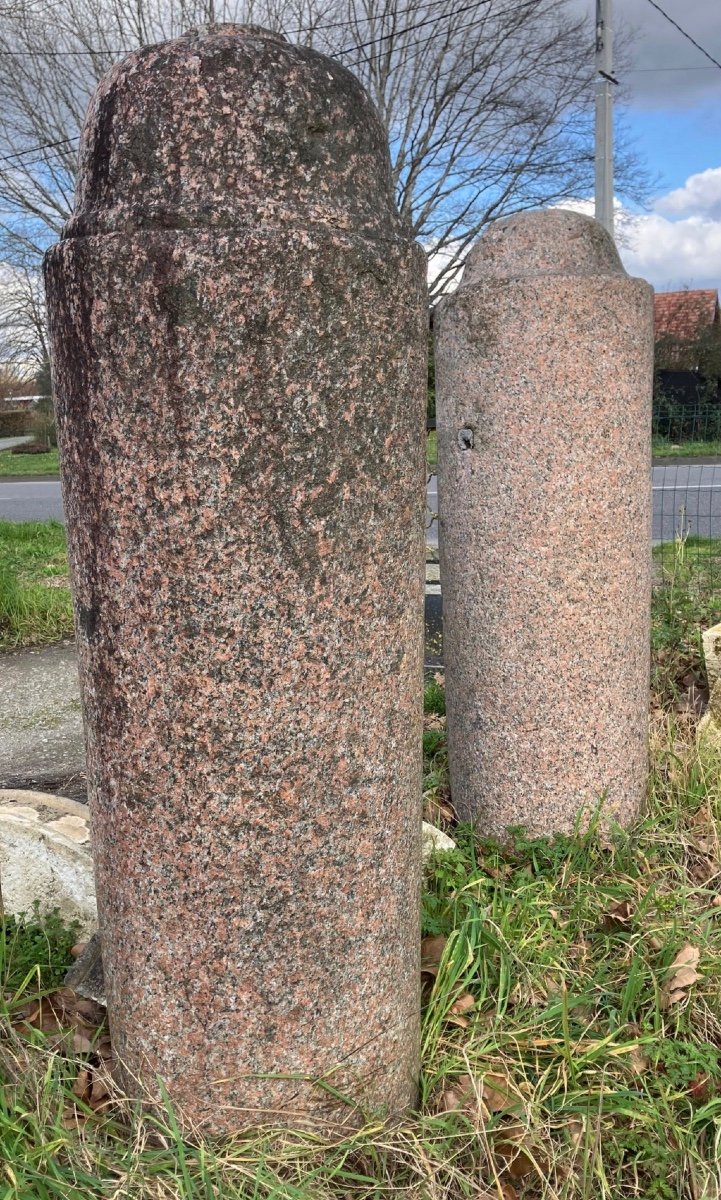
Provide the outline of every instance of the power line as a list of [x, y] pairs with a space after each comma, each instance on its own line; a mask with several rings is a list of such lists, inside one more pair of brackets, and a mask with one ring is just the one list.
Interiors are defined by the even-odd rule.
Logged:
[[685, 67], [666, 67], [644, 68], [628, 68], [626, 71], [627, 74], [634, 73], [654, 73], [677, 72], [690, 72], [711, 71], [714, 67], [696, 66], [687, 66]]
[[[59, 58], [69, 56], [116, 56], [132, 53], [145, 46], [139, 46], [132, 48], [124, 48], [113, 50], [106, 48], [71, 49], [63, 50], [26, 49], [22, 50], [0, 49], [0, 57], [20, 57]], [[286, 36], [294, 36], [302, 34], [322, 34], [327, 30], [338, 28], [348, 28], [357, 27], [358, 21], [345, 20], [326, 23], [312, 27], [301, 27], [283, 31]], [[437, 7], [438, 0], [426, 0], [421, 5], [411, 4], [404, 8], [397, 9], [391, 14], [394, 18], [405, 15], [410, 12], [418, 12]], [[344, 53], [365, 47], [360, 45], [337, 53]], [[455, 17], [462, 9], [449, 15]], [[403, 30], [385, 36], [395, 36]], [[408, 28], [420, 28], [419, 24]], [[477, 4], [483, 1], [477, 0]], [[489, 0], [483, 0], [488, 4]], [[374, 41], [383, 39], [371, 39]]]
[[112, 50], [108, 49], [62, 50], [29, 49], [19, 50], [1, 49], [0, 57], [47, 58], [55, 58], [69, 56], [92, 56], [99, 57], [103, 55], [114, 56], [132, 53], [129, 49]]
[[685, 30], [654, 0], [648, 0], [652, 7], [656, 10], [685, 38], [711, 62], [715, 66], [721, 69], [721, 62], [712, 55], [702, 46]]
[[[437, 23], [437, 17], [429, 17], [420, 22], [413, 23], [389, 33], [352, 46], [346, 47], [329, 55], [334, 58], [373, 46], [409, 32], [413, 32], [430, 24]], [[27, 156], [74, 143], [80, 139], [80, 134], [50, 142], [37, 145], [0, 157], [0, 165], [23, 159]], [[471, 0], [471, 2], [454, 9], [450, 16], [455, 17], [472, 10], [478, 9], [481, 4], [488, 5], [492, 0]], [[456, 33], [471, 29], [482, 23], [483, 17], [451, 32]], [[425, 40], [425, 45], [434, 37], [448, 33], [447, 28], [443, 26], [435, 32], [430, 34]], [[298, 30], [290, 32], [322, 32], [325, 26], [315, 30]], [[418, 7], [434, 7], [435, 0], [432, 2]]]
[[25, 149], [0, 158], [0, 164], [17, 160], [29, 154], [35, 153], [65, 145], [67, 145], [80, 139], [80, 134], [50, 142], [45, 143]]
[[[429, 24], [438, 24], [438, 16], [432, 16], [414, 24], [409, 25], [365, 42], [342, 49], [333, 53], [332, 57], [342, 54], [347, 54], [403, 35], [408, 32], [413, 32]], [[472, 9], [478, 8], [480, 4], [488, 4], [491, 0], [471, 0], [473, 1], [456, 9], [449, 15], [454, 17]], [[448, 32], [444, 27], [437, 32], [442, 33]]]
[[[292, 29], [285, 31], [289, 36], [293, 36], [305, 33], [322, 33], [329, 29], [356, 26], [360, 22], [345, 20], [325, 23], [317, 27]], [[403, 16], [412, 11], [418, 12], [427, 8], [436, 8], [439, 0], [427, 0], [422, 5], [411, 4], [404, 8], [398, 9], [390, 15], [394, 17]]]

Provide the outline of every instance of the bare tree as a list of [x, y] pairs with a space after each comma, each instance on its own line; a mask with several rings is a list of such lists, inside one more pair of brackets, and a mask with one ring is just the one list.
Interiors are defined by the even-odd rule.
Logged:
[[[109, 66], [137, 46], [174, 36], [197, 24], [227, 20], [263, 24], [332, 55], [358, 75], [370, 91], [388, 131], [399, 206], [416, 235], [434, 255], [437, 267], [431, 295], [439, 294], [456, 273], [471, 242], [490, 218], [590, 193], [592, 182], [592, 32], [590, 24], [574, 19], [568, 0], [133, 0], [57, 0], [50, 6], [38, 0], [13, 0], [0, 31], [0, 261], [29, 265], [58, 234], [70, 211], [79, 132], [91, 92]], [[638, 176], [631, 159], [619, 162], [621, 186], [636, 199]]]
[[38, 376], [42, 373], [49, 359], [45, 297], [36, 258], [26, 251], [24, 256], [0, 273], [0, 364], [22, 374]]

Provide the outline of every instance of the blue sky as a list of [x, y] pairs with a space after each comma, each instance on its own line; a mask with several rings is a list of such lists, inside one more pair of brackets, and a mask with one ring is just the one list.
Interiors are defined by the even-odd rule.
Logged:
[[[657, 180], [644, 212], [622, 212], [619, 224], [619, 247], [628, 270], [645, 277], [661, 290], [682, 287], [721, 287], [721, 69], [715, 67], [655, 10], [649, 0], [615, 0], [614, 12], [619, 48], [621, 95], [619, 119], [633, 139], [648, 170]], [[662, 8], [721, 63], [721, 0], [658, 0]], [[578, 6], [593, 13], [596, 0], [574, 0]]]

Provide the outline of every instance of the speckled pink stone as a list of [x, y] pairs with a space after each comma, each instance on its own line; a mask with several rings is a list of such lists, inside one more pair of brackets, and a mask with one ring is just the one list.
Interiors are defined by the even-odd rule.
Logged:
[[[611, 239], [595, 221], [567, 211], [525, 214], [494, 224], [471, 251], [460, 288], [435, 311], [441, 569], [452, 799], [459, 816], [502, 838], [510, 825], [523, 825], [537, 835], [571, 830], [579, 813], [604, 800], [604, 816], [625, 824], [639, 812], [646, 786], [649, 665], [651, 504], [650, 473], [653, 318], [651, 287], [625, 274]], [[472, 430], [473, 449], [459, 446], [459, 431]]]
[[156, 1094], [159, 1074], [181, 1115], [214, 1132], [230, 1131], [264, 1120], [325, 1126], [357, 1121], [359, 1113], [310, 1080], [320, 1078], [359, 1104], [399, 1111], [415, 1097], [419, 1055], [419, 919], [426, 293], [425, 260], [396, 215], [383, 127], [361, 85], [336, 62], [253, 28], [219, 27], [137, 52], [111, 71], [97, 90], [85, 128], [75, 213], [45, 264], [52, 321], [57, 412], [84, 706], [100, 922], [112, 1037], [127, 1087]]

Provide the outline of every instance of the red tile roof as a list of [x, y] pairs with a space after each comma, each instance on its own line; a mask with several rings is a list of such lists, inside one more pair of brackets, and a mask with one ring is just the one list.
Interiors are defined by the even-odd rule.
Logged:
[[684, 340], [693, 340], [705, 329], [719, 322], [719, 307], [718, 292], [714, 289], [702, 289], [660, 293], [656, 293], [654, 299], [655, 335], [656, 340], [668, 336]]

